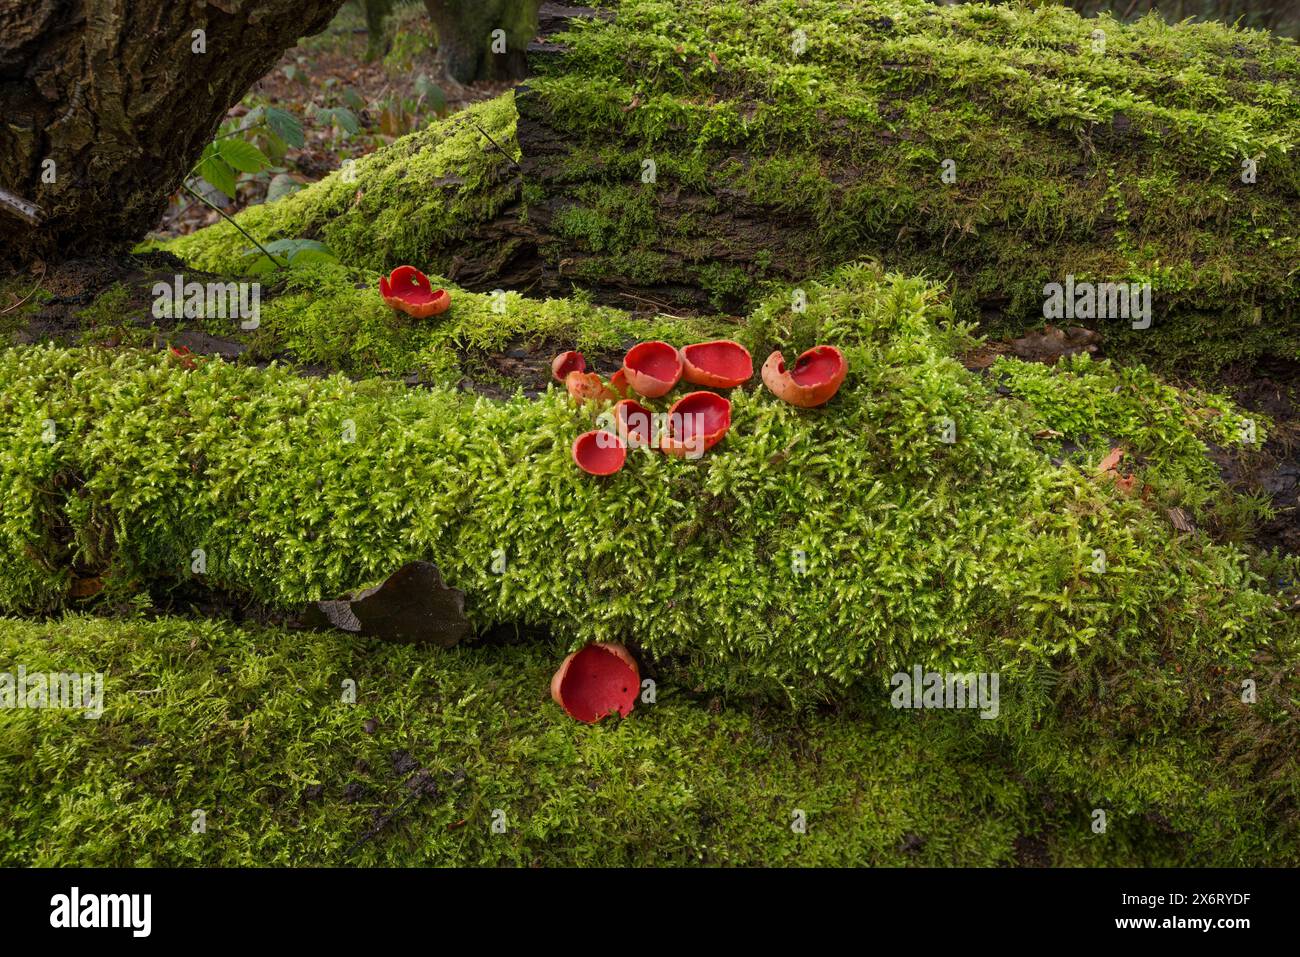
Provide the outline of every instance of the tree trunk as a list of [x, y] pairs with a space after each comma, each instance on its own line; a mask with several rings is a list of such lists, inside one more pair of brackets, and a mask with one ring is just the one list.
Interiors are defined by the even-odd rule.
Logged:
[[450, 76], [462, 84], [479, 80], [505, 80], [522, 79], [527, 74], [526, 47], [536, 33], [540, 0], [424, 0], [437, 35], [439, 49]]
[[131, 243], [156, 223], [170, 195], [214, 133], [223, 115], [301, 36], [322, 30], [343, 0], [184, 0], [0, 0], [0, 222], [0, 263], [81, 255]]

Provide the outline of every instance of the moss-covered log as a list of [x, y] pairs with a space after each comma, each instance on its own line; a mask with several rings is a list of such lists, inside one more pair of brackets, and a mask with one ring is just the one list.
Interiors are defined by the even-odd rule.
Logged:
[[[1203, 742], [1156, 736], [1139, 744], [1044, 728], [1010, 742], [970, 714], [895, 712], [875, 701], [853, 701], [833, 712], [804, 716], [689, 696], [668, 682], [618, 725], [579, 726], [549, 701], [545, 690], [560, 648], [512, 646], [432, 651], [362, 642], [341, 633], [306, 633], [175, 619], [112, 621], [70, 617], [42, 624], [0, 618], [0, 669], [104, 674], [103, 713], [89, 721], [80, 710], [4, 710], [0, 716], [0, 865], [24, 865], [744, 865], [1282, 865], [1300, 862], [1293, 825], [1281, 827], [1267, 778], [1213, 761]], [[1092, 831], [1096, 808], [1107, 811], [1106, 833]], [[194, 810], [204, 811], [206, 831], [193, 833]], [[344, 699], [348, 680], [355, 682], [355, 704]]]
[[[475, 288], [512, 287], [554, 294], [585, 286], [605, 301], [738, 309], [769, 279], [797, 282], [851, 259], [874, 257], [899, 270], [953, 278], [959, 316], [1021, 326], [1043, 318], [1043, 285], [1066, 279], [1152, 283], [1152, 331], [1133, 331], [1122, 320], [1095, 323], [1127, 347], [1222, 361], [1266, 351], [1296, 353], [1295, 308], [1300, 281], [1299, 55], [1293, 42], [1209, 24], [1168, 26], [1152, 16], [1130, 27], [1053, 7], [935, 6], [922, 0], [799, 3], [771, 0], [743, 8], [716, 0], [624, 0], [613, 19], [593, 19], [558, 37], [514, 99], [414, 136], [360, 165], [355, 184], [325, 183], [243, 220], [265, 238], [311, 234], [327, 239], [350, 264], [379, 269], [410, 260]], [[223, 224], [173, 244], [176, 253], [205, 268], [238, 269], [233, 231]]]

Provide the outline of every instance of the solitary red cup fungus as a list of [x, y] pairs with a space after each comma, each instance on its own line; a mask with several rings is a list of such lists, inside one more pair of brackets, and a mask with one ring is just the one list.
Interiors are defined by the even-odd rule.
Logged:
[[771, 391], [786, 402], [797, 407], [810, 408], [824, 404], [836, 394], [847, 372], [847, 362], [838, 348], [828, 345], [817, 345], [800, 355], [792, 368], [787, 371], [782, 353], [774, 350], [762, 366], [762, 379]]
[[433, 290], [428, 277], [416, 268], [408, 265], [402, 265], [393, 270], [389, 277], [380, 277], [380, 292], [384, 300], [390, 307], [416, 318], [425, 318], [442, 313], [450, 307], [450, 294], [444, 289]]
[[682, 397], [669, 410], [667, 434], [660, 436], [660, 447], [665, 454], [676, 457], [699, 458], [706, 450], [720, 442], [729, 429], [731, 421], [731, 403], [727, 399], [712, 392], [696, 391]]
[[594, 430], [582, 434], [574, 442], [571, 452], [572, 458], [579, 468], [592, 475], [607, 476], [618, 472], [623, 466], [626, 460], [626, 445], [618, 435], [604, 430]]
[[753, 376], [753, 365], [750, 353], [738, 343], [731, 340], [718, 340], [682, 347], [683, 377], [689, 383], [716, 388], [732, 388], [740, 385]]
[[625, 399], [614, 405], [614, 418], [618, 433], [629, 447], [635, 448], [651, 445], [653, 433], [653, 414], [633, 399]]
[[572, 371], [585, 372], [586, 368], [585, 358], [581, 352], [570, 350], [557, 355], [553, 361], [552, 366], [553, 376], [559, 381], [564, 382], [567, 375]]
[[683, 367], [681, 355], [673, 346], [661, 341], [648, 341], [637, 344], [626, 354], [623, 367], [628, 384], [640, 395], [650, 398], [660, 397], [668, 393], [681, 378]]
[[621, 398], [628, 398], [630, 387], [628, 383], [625, 369], [621, 367], [609, 378], [609, 385]]
[[594, 643], [566, 657], [551, 681], [551, 697], [570, 716], [583, 723], [594, 723], [609, 715], [616, 713], [625, 718], [633, 709], [640, 690], [639, 670], [635, 660], [621, 643]]
[[614, 394], [603, 382], [597, 374], [575, 371], [567, 373], [564, 381], [568, 394], [580, 405], [589, 400], [602, 401], [614, 398]]

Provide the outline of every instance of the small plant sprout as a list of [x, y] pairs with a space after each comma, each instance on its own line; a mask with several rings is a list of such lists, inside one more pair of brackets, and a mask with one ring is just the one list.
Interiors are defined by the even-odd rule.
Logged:
[[551, 683], [551, 696], [572, 718], [585, 723], [595, 723], [615, 712], [624, 718], [632, 712], [641, 689], [639, 669], [635, 660], [624, 646], [618, 643], [593, 643], [567, 656], [553, 676]]
[[781, 351], [773, 351], [762, 367], [762, 377], [765, 385], [777, 396], [791, 405], [803, 408], [822, 406], [836, 394], [846, 375], [848, 364], [838, 348], [828, 345], [818, 345], [801, 354], [791, 369], [787, 370]]

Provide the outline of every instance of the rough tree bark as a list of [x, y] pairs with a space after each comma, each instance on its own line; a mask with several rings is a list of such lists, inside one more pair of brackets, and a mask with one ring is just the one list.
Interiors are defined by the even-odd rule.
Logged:
[[134, 241], [156, 223], [169, 196], [217, 128], [222, 116], [301, 36], [323, 30], [343, 0], [0, 0], [0, 207], [0, 263], [83, 255]]
[[[540, 0], [424, 0], [437, 35], [439, 49], [450, 76], [461, 84], [486, 79], [504, 80], [521, 79], [527, 75], [526, 48], [536, 32]], [[504, 50], [494, 50], [493, 31], [504, 30]]]

